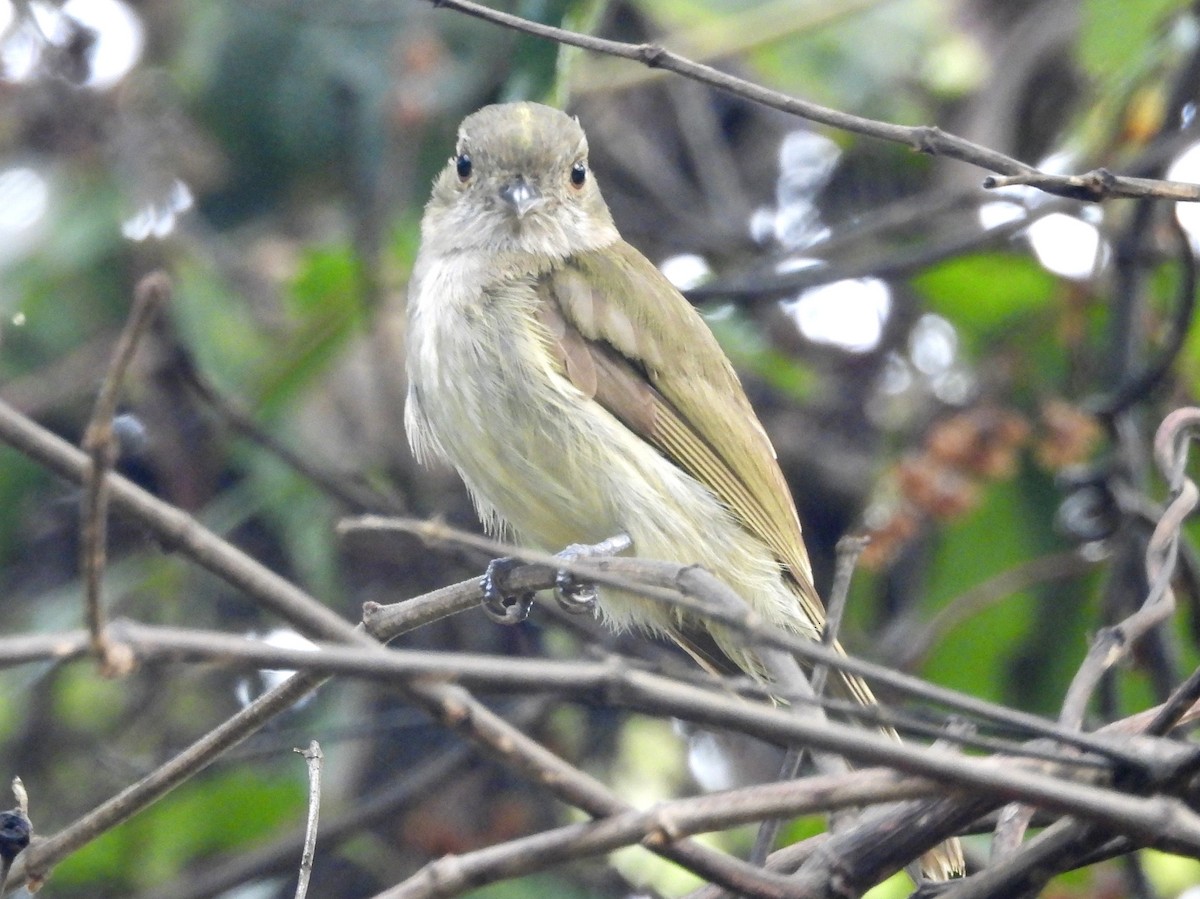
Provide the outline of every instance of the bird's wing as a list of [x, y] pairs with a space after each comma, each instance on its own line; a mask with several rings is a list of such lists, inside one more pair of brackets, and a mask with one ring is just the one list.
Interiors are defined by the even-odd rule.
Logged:
[[767, 546], [793, 578], [805, 617], [820, 632], [825, 614], [816, 593], [795, 507], [769, 440], [746, 397], [736, 373], [702, 318], [670, 282], [635, 248], [621, 241], [600, 251], [576, 255], [541, 278], [542, 315], [564, 373], [579, 390], [592, 397], [630, 429], [711, 490], [752, 534]]

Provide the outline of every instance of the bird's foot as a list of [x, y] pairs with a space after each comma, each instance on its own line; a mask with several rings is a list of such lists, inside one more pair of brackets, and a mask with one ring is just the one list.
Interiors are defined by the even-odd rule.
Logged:
[[[486, 614], [500, 624], [518, 624], [527, 619], [533, 602], [533, 592], [516, 593], [507, 587], [508, 574], [523, 562], [513, 557], [504, 557], [491, 561], [480, 583], [483, 596], [481, 604]], [[554, 594], [561, 608], [572, 614], [580, 614], [594, 611], [597, 604], [598, 592], [596, 584], [582, 580], [564, 569], [556, 572]], [[583, 544], [572, 544], [556, 555], [568, 562], [590, 557], [612, 555], [626, 550], [633, 544], [628, 536], [621, 534], [593, 545]]]
[[[569, 572], [561, 570], [557, 572], [555, 583], [555, 597], [561, 608], [568, 613], [577, 614], [593, 612], [597, 604], [598, 592], [596, 585], [582, 580]], [[633, 542], [626, 534], [619, 534], [596, 544], [572, 544], [557, 554], [561, 558], [570, 561], [598, 556], [614, 555], [629, 549]]]
[[[593, 612], [597, 604], [598, 590], [594, 583], [583, 581], [569, 571], [560, 570], [556, 573], [554, 595], [561, 609], [571, 614], [581, 614]], [[595, 554], [595, 546], [580, 544], [572, 544], [556, 555], [569, 562]]]
[[490, 562], [480, 582], [483, 595], [481, 605], [485, 613], [495, 622], [507, 625], [519, 624], [527, 619], [534, 600], [533, 592], [513, 594], [506, 589], [506, 581], [511, 570], [521, 564], [520, 560], [510, 557], [503, 557]]

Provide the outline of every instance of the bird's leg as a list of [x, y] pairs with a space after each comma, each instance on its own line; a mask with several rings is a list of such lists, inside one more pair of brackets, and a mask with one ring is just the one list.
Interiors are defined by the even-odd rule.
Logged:
[[[572, 614], [580, 614], [593, 611], [596, 606], [598, 591], [594, 583], [581, 580], [570, 572], [563, 570], [558, 570], [555, 580], [555, 597], [560, 607], [565, 611]], [[627, 535], [621, 534], [595, 544], [571, 544], [556, 555], [568, 561], [572, 561], [595, 556], [612, 555], [623, 551], [633, 545], [631, 540]]]
[[480, 582], [483, 595], [481, 605], [485, 613], [494, 621], [501, 624], [512, 625], [519, 624], [527, 618], [535, 596], [531, 591], [512, 596], [505, 588], [505, 582], [510, 571], [515, 567], [522, 564], [521, 560], [511, 557], [502, 557], [491, 561]]

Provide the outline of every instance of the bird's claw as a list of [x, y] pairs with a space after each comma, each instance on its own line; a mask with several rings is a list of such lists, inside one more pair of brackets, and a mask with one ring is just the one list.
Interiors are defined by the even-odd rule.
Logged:
[[481, 607], [488, 617], [499, 624], [512, 625], [519, 624], [527, 619], [534, 600], [533, 593], [528, 592], [512, 596], [505, 588], [505, 582], [511, 569], [522, 563], [518, 560], [508, 556], [491, 561], [480, 582], [482, 593]]
[[565, 611], [571, 614], [582, 614], [591, 612], [596, 608], [598, 591], [594, 583], [582, 582], [569, 572], [561, 570], [556, 573], [554, 593], [559, 606]]
[[[592, 612], [597, 604], [598, 592], [595, 584], [582, 581], [568, 571], [560, 570], [556, 573], [554, 593], [559, 606], [565, 611], [571, 614], [581, 614]], [[569, 561], [594, 553], [594, 547], [575, 544], [567, 547], [557, 555]]]

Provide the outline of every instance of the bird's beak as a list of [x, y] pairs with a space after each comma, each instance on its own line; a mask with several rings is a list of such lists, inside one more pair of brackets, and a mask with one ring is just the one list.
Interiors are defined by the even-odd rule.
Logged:
[[543, 199], [541, 193], [522, 176], [518, 177], [502, 187], [499, 192], [500, 196], [515, 212], [518, 218], [523, 218], [529, 211], [542, 203]]

